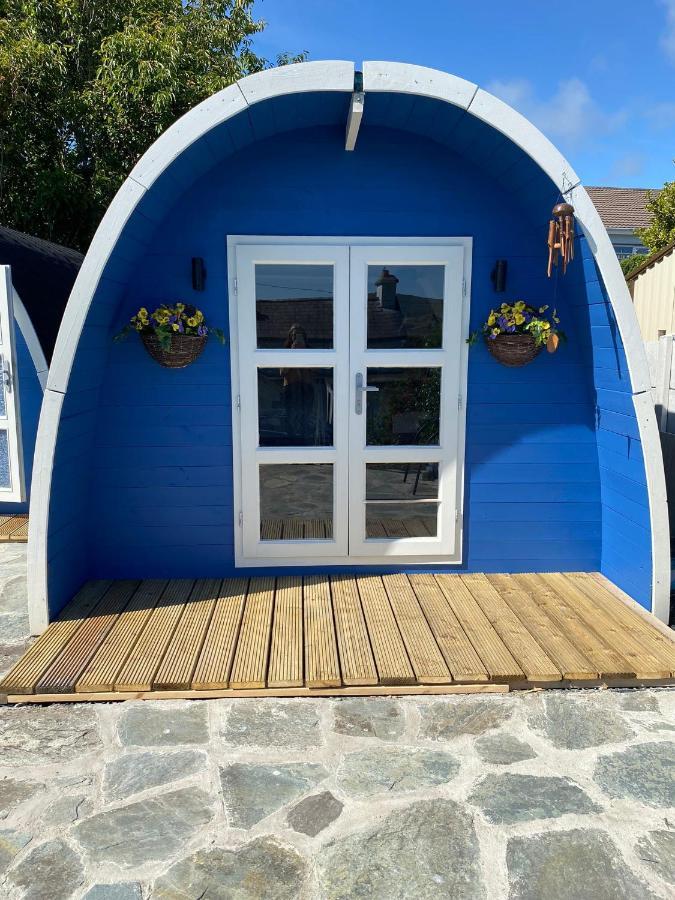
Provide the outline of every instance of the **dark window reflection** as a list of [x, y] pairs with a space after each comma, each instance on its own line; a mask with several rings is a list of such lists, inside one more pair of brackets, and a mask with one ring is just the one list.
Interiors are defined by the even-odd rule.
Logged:
[[440, 392], [441, 369], [435, 368], [371, 368], [367, 370], [367, 384], [379, 388], [378, 392], [367, 392], [367, 445], [436, 445], [439, 440]]
[[260, 502], [261, 540], [331, 539], [333, 528], [333, 464], [265, 464], [260, 466]]
[[311, 368], [284, 367], [282, 368], [258, 368], [259, 446], [331, 446], [333, 442], [333, 370], [329, 368]]
[[366, 538], [384, 538], [397, 539], [413, 537], [437, 537], [438, 504], [434, 503], [403, 503], [366, 503]]
[[444, 265], [401, 265], [379, 266], [370, 265], [368, 269], [368, 328], [367, 345], [369, 349], [382, 348], [438, 348], [442, 346], [442, 332], [444, 277]]
[[255, 271], [257, 348], [304, 348], [319, 349], [333, 347], [333, 265], [278, 264], [257, 264]]
[[374, 500], [438, 499], [438, 463], [414, 463], [398, 462], [396, 463], [370, 463], [366, 465], [366, 499]]

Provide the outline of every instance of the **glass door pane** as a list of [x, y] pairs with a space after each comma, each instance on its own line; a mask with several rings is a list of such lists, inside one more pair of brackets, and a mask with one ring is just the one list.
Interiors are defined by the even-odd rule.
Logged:
[[350, 442], [350, 554], [384, 559], [393, 555], [413, 557], [435, 555], [448, 559], [457, 549], [458, 447], [461, 409], [457, 402], [460, 386], [460, 363], [466, 357], [463, 312], [464, 249], [460, 246], [425, 246], [420, 245], [351, 247], [351, 372], [354, 395]]

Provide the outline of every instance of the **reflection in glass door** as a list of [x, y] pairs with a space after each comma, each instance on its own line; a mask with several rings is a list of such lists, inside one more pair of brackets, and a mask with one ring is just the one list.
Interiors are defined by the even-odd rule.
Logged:
[[453, 562], [460, 559], [463, 415], [458, 406], [466, 366], [464, 284], [469, 240], [385, 244], [293, 243], [293, 239], [240, 239], [229, 239], [233, 257], [231, 288], [237, 299], [233, 313], [233, 375], [239, 394], [234, 430], [239, 429], [239, 479], [235, 494], [239, 515], [237, 560], [243, 563], [268, 560], [378, 563], [392, 556]]

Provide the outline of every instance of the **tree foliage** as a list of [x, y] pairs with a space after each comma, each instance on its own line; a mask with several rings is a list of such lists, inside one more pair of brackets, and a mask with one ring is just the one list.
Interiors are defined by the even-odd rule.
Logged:
[[646, 205], [652, 216], [652, 222], [648, 227], [638, 231], [638, 235], [652, 253], [659, 251], [675, 241], [675, 181], [667, 182], [662, 189], [657, 193], [648, 192], [648, 199]]
[[[242, 77], [267, 67], [267, 61], [254, 53], [251, 40], [265, 25], [252, 17], [252, 0], [0, 0], [0, 222], [69, 246], [85, 249], [107, 205], [140, 155], [177, 118], [205, 98]], [[304, 59], [285, 54], [276, 61], [280, 64]]]
[[640, 266], [647, 260], [648, 256], [641, 253], [635, 253], [621, 260], [620, 263], [624, 276], [628, 277], [634, 270]]

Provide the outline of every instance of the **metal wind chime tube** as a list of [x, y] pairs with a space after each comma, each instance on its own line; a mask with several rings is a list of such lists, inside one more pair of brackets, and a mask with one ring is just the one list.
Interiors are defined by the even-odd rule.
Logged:
[[566, 273], [567, 266], [574, 256], [574, 238], [575, 232], [574, 207], [566, 202], [560, 202], [552, 210], [553, 218], [549, 221], [548, 242], [549, 251], [548, 262], [548, 278], [552, 273], [552, 267], [558, 265], [559, 257], [562, 261], [563, 274]]

